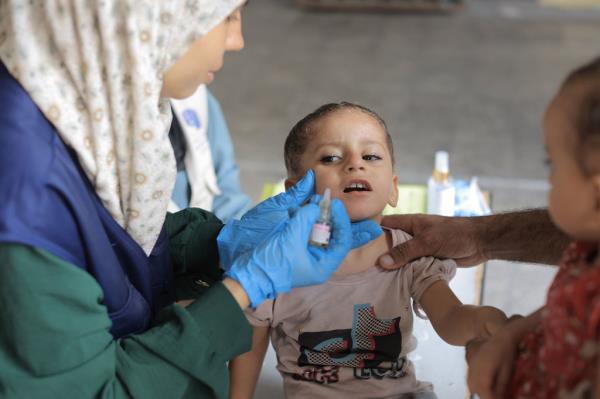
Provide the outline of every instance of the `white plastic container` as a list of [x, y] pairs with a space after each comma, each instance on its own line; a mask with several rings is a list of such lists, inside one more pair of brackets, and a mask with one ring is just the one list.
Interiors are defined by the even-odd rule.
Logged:
[[428, 181], [427, 213], [446, 216], [453, 216], [455, 209], [455, 188], [451, 182], [449, 172], [449, 154], [445, 151], [436, 151], [435, 156], [435, 164], [433, 172]]

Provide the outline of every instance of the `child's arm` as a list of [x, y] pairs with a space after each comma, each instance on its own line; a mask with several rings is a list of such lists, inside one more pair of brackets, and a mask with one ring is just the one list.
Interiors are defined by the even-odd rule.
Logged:
[[445, 281], [438, 281], [429, 286], [421, 296], [420, 303], [439, 336], [449, 344], [463, 346], [469, 341], [475, 338], [489, 336], [507, 321], [505, 313], [495, 307], [466, 305], [462, 304]]
[[477, 394], [482, 398], [504, 398], [505, 394], [513, 368], [515, 354], [519, 343], [527, 332], [532, 331], [540, 321], [541, 309], [526, 317], [511, 318], [507, 323], [490, 338], [478, 339], [469, 342], [467, 346], [466, 359], [469, 367], [467, 381], [471, 393]]
[[229, 362], [230, 378], [230, 388], [229, 399], [248, 399], [252, 398], [258, 380], [265, 355], [269, 342], [269, 327], [257, 327], [253, 327], [252, 349], [249, 351], [233, 359]]

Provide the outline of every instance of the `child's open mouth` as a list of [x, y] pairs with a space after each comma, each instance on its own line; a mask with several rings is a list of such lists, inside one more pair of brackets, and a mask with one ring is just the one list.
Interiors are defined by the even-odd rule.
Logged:
[[359, 192], [372, 191], [371, 187], [367, 181], [362, 180], [358, 180], [356, 181], [352, 181], [349, 185], [344, 188], [343, 192], [346, 193], [355, 192]]

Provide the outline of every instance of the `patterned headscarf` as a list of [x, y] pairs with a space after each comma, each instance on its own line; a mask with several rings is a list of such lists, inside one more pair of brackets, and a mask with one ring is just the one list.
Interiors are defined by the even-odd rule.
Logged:
[[57, 129], [60, 136], [77, 154], [80, 163], [104, 205], [116, 220], [142, 247], [147, 254], [151, 252], [164, 220], [176, 174], [174, 156], [168, 137], [171, 115], [168, 100], [160, 98], [163, 74], [187, 49], [193, 41], [204, 35], [222, 21], [241, 4], [241, 0], [1, 0], [0, 5], [0, 59]]

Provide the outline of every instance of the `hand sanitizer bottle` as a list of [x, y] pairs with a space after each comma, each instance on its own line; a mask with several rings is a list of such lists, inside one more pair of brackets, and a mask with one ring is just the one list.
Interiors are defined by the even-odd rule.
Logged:
[[435, 166], [432, 174], [428, 181], [427, 213], [446, 216], [453, 216], [455, 204], [455, 187], [450, 183], [449, 172], [449, 156], [447, 151], [436, 151], [435, 156]]

